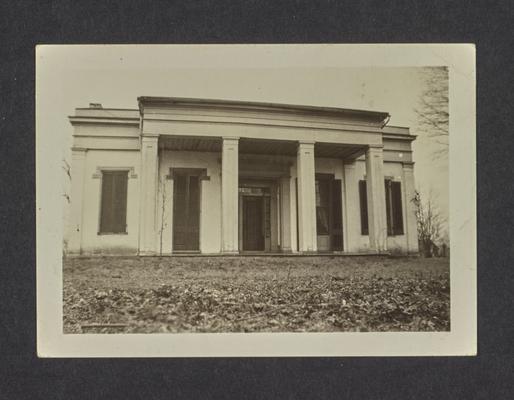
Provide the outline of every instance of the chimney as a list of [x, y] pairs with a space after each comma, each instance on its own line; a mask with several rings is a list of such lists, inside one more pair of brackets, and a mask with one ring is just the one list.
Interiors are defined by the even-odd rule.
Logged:
[[89, 103], [89, 108], [96, 109], [101, 109], [103, 108], [101, 103]]

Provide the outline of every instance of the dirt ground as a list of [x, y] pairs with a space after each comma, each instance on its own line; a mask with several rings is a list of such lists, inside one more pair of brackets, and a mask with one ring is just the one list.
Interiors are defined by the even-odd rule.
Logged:
[[443, 258], [426, 259], [415, 258], [358, 257], [142, 257], [69, 258], [64, 260], [64, 333], [252, 332], [415, 331], [447, 331], [450, 327], [449, 259]]

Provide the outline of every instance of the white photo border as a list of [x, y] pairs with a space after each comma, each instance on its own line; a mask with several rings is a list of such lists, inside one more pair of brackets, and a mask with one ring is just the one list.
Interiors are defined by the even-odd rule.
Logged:
[[[310, 356], [429, 356], [477, 355], [476, 255], [476, 89], [475, 46], [471, 44], [345, 44], [277, 45], [99, 45], [95, 46], [45, 45], [36, 47], [36, 157], [37, 317], [37, 349], [39, 357], [243, 357]], [[45, 130], [42, 121], [46, 118], [65, 118], [40, 114], [41, 104], [52, 100], [52, 93], [45, 85], [45, 77], [52, 73], [52, 56], [78, 48], [120, 51], [133, 46], [154, 51], [171, 46], [193, 48], [199, 52], [216, 50], [231, 56], [213, 58], [213, 67], [221, 68], [225, 62], [241, 63], [252, 59], [252, 68], [269, 67], [266, 63], [272, 59], [276, 60], [273, 67], [287, 68], [316, 67], [409, 67], [448, 66], [449, 73], [450, 144], [449, 148], [450, 230], [451, 330], [447, 332], [425, 333], [420, 332], [310, 333], [191, 333], [169, 334], [63, 334], [62, 218], [61, 183], [61, 135]]]

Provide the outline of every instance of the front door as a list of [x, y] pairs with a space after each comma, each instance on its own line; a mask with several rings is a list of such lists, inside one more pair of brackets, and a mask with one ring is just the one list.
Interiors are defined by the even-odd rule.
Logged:
[[173, 213], [173, 251], [199, 251], [199, 232], [200, 210], [200, 178], [198, 173], [183, 171], [174, 173]]
[[243, 221], [242, 219], [243, 227], [243, 251], [264, 251], [265, 249], [264, 209], [264, 196], [242, 196], [243, 206]]

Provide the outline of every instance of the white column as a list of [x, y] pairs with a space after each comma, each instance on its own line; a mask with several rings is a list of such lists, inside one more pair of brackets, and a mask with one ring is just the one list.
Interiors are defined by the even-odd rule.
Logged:
[[386, 216], [385, 193], [383, 169], [383, 154], [382, 147], [369, 147], [366, 153], [366, 181], [367, 193], [368, 215], [368, 221], [370, 248], [376, 252], [380, 252], [387, 249], [387, 233]]
[[304, 252], [316, 252], [317, 248], [315, 188], [315, 173], [314, 150], [314, 142], [300, 142], [298, 146], [297, 157], [298, 188], [299, 224], [299, 251]]
[[290, 195], [289, 204], [290, 235], [291, 235], [291, 250], [294, 254], [298, 252], [297, 222], [297, 170], [296, 165], [292, 166], [289, 168], [291, 177], [289, 184], [289, 191]]
[[281, 219], [280, 223], [281, 233], [281, 252], [292, 252], [291, 243], [291, 227], [290, 198], [290, 186], [291, 177], [282, 177], [280, 180], [280, 205], [281, 209], [280, 213]]
[[82, 148], [72, 148], [71, 175], [71, 203], [68, 239], [68, 252], [72, 254], [77, 254], [81, 253], [82, 241], [82, 226], [83, 204], [83, 199], [85, 167], [86, 149]]
[[222, 194], [222, 253], [235, 254], [239, 252], [238, 233], [238, 215], [239, 211], [238, 206], [238, 150], [239, 138], [229, 137], [224, 137], [222, 148], [222, 174], [221, 178]]
[[356, 172], [356, 163], [355, 160], [353, 162], [343, 163], [344, 173], [344, 180], [343, 225], [345, 251], [352, 252], [356, 252], [360, 250], [361, 225], [360, 218], [359, 184], [359, 179]]
[[414, 166], [414, 162], [403, 163], [403, 176], [404, 208], [405, 232], [407, 240], [408, 253], [418, 253], [419, 249], [418, 242], [417, 224], [416, 215], [416, 208], [412, 200], [415, 195]]
[[146, 135], [142, 137], [141, 156], [141, 182], [140, 187], [141, 193], [140, 210], [139, 253], [142, 255], [152, 255], [157, 253], [157, 227], [156, 208], [158, 193], [157, 195], [158, 165], [158, 135]]

